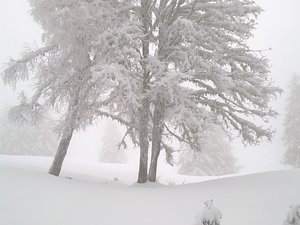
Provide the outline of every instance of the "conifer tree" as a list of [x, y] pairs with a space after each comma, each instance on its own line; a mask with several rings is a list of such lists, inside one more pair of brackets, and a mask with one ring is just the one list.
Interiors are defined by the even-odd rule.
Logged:
[[32, 123], [24, 117], [27, 115], [23, 115], [23, 122], [19, 119], [13, 118], [12, 112], [7, 112], [7, 110], [2, 110], [0, 117], [0, 154], [15, 155], [22, 155], [45, 156], [54, 156], [57, 148], [58, 142], [57, 136], [54, 130], [55, 128], [55, 123], [52, 119], [48, 118], [44, 115], [38, 122]]
[[285, 129], [284, 134], [284, 138], [285, 144], [287, 149], [283, 159], [283, 163], [290, 165], [294, 167], [300, 167], [300, 79], [298, 75], [294, 75], [290, 83], [290, 95], [287, 102], [287, 111], [284, 125]]
[[179, 150], [184, 151], [180, 154], [178, 163], [179, 167], [178, 173], [180, 174], [198, 176], [216, 176], [235, 173], [239, 170], [238, 169], [235, 164], [236, 160], [231, 151], [231, 147], [228, 138], [219, 126], [214, 125], [206, 128], [206, 132], [202, 135], [201, 140], [201, 151], [195, 151], [191, 149], [189, 145], [183, 144]]
[[102, 143], [100, 152], [99, 159], [100, 162], [109, 163], [125, 163], [127, 162], [127, 158], [124, 147], [121, 145], [122, 139], [122, 135], [121, 135], [117, 125], [114, 122], [110, 121], [108, 122], [107, 122], [105, 127], [104, 130], [104, 134], [102, 138]]
[[[247, 44], [247, 40], [252, 34], [257, 16], [261, 13], [262, 9], [253, 2], [244, 0], [217, 1], [179, 0], [142, 0], [138, 1], [123, 1], [130, 4], [130, 19], [121, 27], [115, 26], [103, 35], [102, 49], [99, 53], [102, 63], [115, 64], [112, 73], [117, 74], [122, 73], [127, 75], [127, 80], [120, 79], [132, 92], [116, 105], [116, 111], [121, 110], [120, 116], [130, 124], [127, 128], [133, 139], [140, 147], [140, 161], [138, 182], [156, 181], [158, 159], [161, 149], [166, 150], [167, 160], [172, 164], [172, 146], [169, 140], [175, 137], [178, 141], [188, 144], [193, 150], [200, 150], [200, 138], [204, 131], [205, 124], [218, 124], [226, 130], [228, 135], [232, 135], [232, 130], [236, 130], [245, 143], [258, 144], [264, 137], [271, 139], [273, 131], [260, 123], [277, 114], [269, 106], [270, 99], [280, 92], [279, 88], [273, 86], [270, 81], [267, 59], [261, 56], [261, 52], [252, 51]], [[123, 42], [119, 39], [120, 33], [130, 41], [124, 49]], [[151, 146], [150, 170], [148, 175], [148, 150]], [[137, 25], [134, 36], [129, 29], [133, 24]], [[103, 64], [95, 66], [95, 70], [102, 71]], [[260, 122], [254, 123], [253, 118]], [[125, 105], [127, 110], [123, 111]]]
[[[95, 75], [93, 67], [100, 62], [97, 57], [96, 52], [100, 49], [101, 39], [100, 35], [113, 25], [120, 26], [121, 22], [126, 21], [127, 14], [119, 10], [124, 3], [117, 1], [108, 1], [56, 0], [52, 1], [42, 0], [30, 0], [31, 12], [36, 22], [41, 25], [44, 31], [43, 36], [43, 46], [39, 47], [31, 47], [26, 50], [18, 60], [11, 59], [2, 74], [5, 83], [15, 87], [17, 82], [20, 80], [30, 79], [34, 86], [34, 93], [26, 104], [20, 104], [19, 111], [38, 116], [40, 108], [46, 109], [48, 108], [55, 109], [61, 116], [58, 131], [60, 135], [60, 142], [49, 173], [58, 176], [61, 170], [63, 162], [67, 152], [68, 147], [75, 129], [79, 129], [92, 123], [96, 117], [105, 116], [116, 120], [117, 116], [108, 113], [108, 108], [113, 110], [113, 106], [109, 107], [108, 105], [112, 100], [118, 98], [114, 90], [117, 85], [119, 90], [124, 90], [123, 86], [118, 83], [116, 77], [112, 77], [114, 66], [102, 68], [102, 76]], [[123, 122], [120, 118], [119, 122]]]
[[270, 139], [273, 131], [251, 122], [253, 117], [257, 120], [265, 121], [276, 114], [269, 106], [269, 100], [281, 90], [271, 85], [268, 73], [268, 65], [266, 59], [248, 47], [247, 42], [254, 27], [256, 18], [263, 11], [254, 2], [241, 0], [220, 1], [174, 0], [162, 0], [160, 1], [147, 1], [148, 5], [141, 5], [142, 9], [148, 13], [155, 16], [149, 17], [147, 22], [148, 38], [153, 51], [146, 60], [149, 74], [147, 95], [150, 102], [152, 131], [150, 135], [152, 153], [151, 158], [149, 176], [150, 181], [156, 181], [157, 161], [161, 148], [169, 152], [167, 156], [171, 157], [172, 146], [168, 145], [167, 137], [173, 136], [181, 142], [187, 143], [193, 150], [201, 150], [200, 138], [206, 124], [219, 124], [231, 135], [232, 128], [238, 132], [244, 142], [256, 144], [264, 137]]

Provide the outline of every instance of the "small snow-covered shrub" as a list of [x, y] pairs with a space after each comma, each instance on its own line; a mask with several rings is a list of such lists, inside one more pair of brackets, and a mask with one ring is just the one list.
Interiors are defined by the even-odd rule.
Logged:
[[208, 200], [204, 202], [204, 207], [195, 218], [193, 225], [220, 225], [220, 221], [222, 217], [222, 214], [220, 210], [214, 206], [213, 200]]
[[300, 205], [291, 205], [285, 221], [284, 224], [285, 225], [300, 225]]

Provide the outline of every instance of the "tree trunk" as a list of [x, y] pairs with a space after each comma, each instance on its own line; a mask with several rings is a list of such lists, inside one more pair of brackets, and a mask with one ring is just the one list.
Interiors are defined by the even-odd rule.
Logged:
[[[142, 105], [139, 111], [140, 116], [139, 123], [139, 134], [140, 156], [140, 160], [138, 176], [138, 183], [143, 183], [147, 182], [148, 174], [148, 154], [149, 142], [148, 138], [149, 132], [148, 128], [149, 122], [150, 102], [147, 96], [147, 91], [149, 87], [149, 71], [147, 70], [146, 63], [142, 61], [143, 75], [142, 91], [143, 95]], [[151, 21], [151, 17], [150, 6], [152, 1], [148, 0], [141, 0], [141, 7], [142, 13], [140, 18], [143, 25], [143, 31], [144, 37], [142, 40], [142, 53], [143, 59], [147, 59], [149, 56], [149, 32]]]
[[149, 174], [149, 181], [152, 182], [156, 182], [157, 169], [158, 159], [160, 153], [161, 147], [161, 143], [163, 128], [163, 116], [164, 106], [162, 102], [160, 101], [155, 102], [155, 107], [153, 117], [153, 121], [152, 140], [152, 145], [151, 160]]
[[57, 176], [59, 176], [62, 166], [64, 160], [67, 153], [67, 150], [69, 146], [73, 133], [74, 129], [75, 119], [77, 115], [77, 109], [75, 109], [78, 104], [80, 88], [79, 87], [75, 93], [75, 95], [73, 101], [73, 107], [70, 106], [69, 109], [68, 116], [65, 122], [67, 123], [65, 128], [64, 128], [61, 140], [52, 164], [50, 168], [48, 173]]
[[48, 173], [55, 176], [59, 176], [62, 166], [64, 160], [67, 153], [67, 150], [71, 140], [73, 132], [73, 128], [70, 132], [69, 128], [63, 135], [62, 139], [61, 140], [57, 151], [52, 164], [50, 168]]
[[148, 168], [148, 153], [149, 143], [148, 136], [149, 110], [149, 102], [146, 98], [144, 101], [143, 108], [141, 111], [140, 116], [140, 125], [139, 123], [140, 128], [139, 135], [140, 155], [140, 160], [138, 178], [138, 183], [143, 183], [147, 182], [148, 172], [147, 174]]

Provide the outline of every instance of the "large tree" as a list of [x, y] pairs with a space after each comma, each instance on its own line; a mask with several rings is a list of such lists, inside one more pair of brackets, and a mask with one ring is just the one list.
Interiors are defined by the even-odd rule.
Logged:
[[[140, 162], [138, 182], [156, 181], [157, 163], [161, 149], [166, 149], [168, 161], [172, 162], [172, 152], [171, 139], [175, 138], [187, 144], [194, 150], [201, 150], [200, 138], [205, 130], [205, 124], [218, 124], [226, 130], [228, 135], [236, 134], [231, 130], [236, 130], [245, 143], [257, 144], [264, 137], [270, 139], [273, 131], [260, 125], [276, 114], [269, 106], [270, 99], [281, 91], [272, 85], [270, 80], [267, 59], [262, 56], [260, 51], [252, 51], [246, 43], [254, 28], [256, 17], [263, 11], [254, 2], [243, 0], [215, 1], [205, 0], [141, 0], [132, 2], [131, 6], [123, 9], [130, 12], [130, 19], [121, 27], [115, 26], [102, 35], [101, 49], [98, 53], [101, 60], [95, 67], [95, 71], [103, 69], [103, 65], [115, 68], [111, 71], [113, 75], [126, 74], [127, 80], [120, 79], [119, 83], [125, 83], [129, 89], [125, 99], [132, 103], [128, 105], [128, 101], [120, 102], [115, 105], [119, 114], [128, 124], [128, 132], [140, 147]], [[151, 157], [149, 175], [147, 170], [148, 166], [148, 149], [151, 143]], [[136, 25], [135, 36], [132, 32], [132, 24]], [[124, 45], [123, 39], [131, 41]], [[127, 111], [122, 110], [125, 105]]]
[[298, 75], [294, 75], [290, 83], [289, 90], [290, 88], [290, 95], [287, 102], [287, 111], [284, 124], [285, 128], [284, 133], [284, 139], [287, 149], [283, 159], [283, 163], [290, 165], [294, 167], [300, 167], [300, 79]]
[[171, 149], [166, 142], [166, 137], [173, 136], [180, 141], [189, 144], [194, 150], [201, 150], [200, 138], [206, 123], [220, 124], [230, 133], [231, 128], [237, 130], [243, 141], [256, 144], [264, 137], [271, 138], [272, 134], [271, 130], [262, 126], [260, 121], [266, 122], [269, 117], [277, 115], [274, 111], [270, 109], [269, 104], [271, 97], [276, 95], [280, 90], [272, 85], [269, 78], [267, 60], [257, 52], [253, 51], [248, 47], [247, 43], [255, 24], [255, 20], [262, 10], [253, 1], [239, 0], [222, 1], [198, 0], [163, 0], [159, 1], [147, 1], [146, 5], [141, 4], [143, 15], [152, 15], [145, 24], [149, 26], [147, 35], [152, 51], [148, 58], [146, 67], [149, 71], [148, 88], [147, 95], [151, 105], [152, 132], [149, 136], [152, 141], [152, 154], [149, 175], [149, 181], [156, 181], [157, 161], [161, 148]]
[[108, 29], [108, 24], [119, 24], [119, 21], [126, 21], [127, 14], [120, 12], [119, 9], [122, 3], [118, 1], [108, 1], [56, 0], [52, 1], [42, 0], [30, 0], [31, 12], [36, 22], [40, 24], [44, 31], [43, 36], [43, 46], [36, 48], [30, 48], [23, 53], [22, 57], [18, 60], [11, 59], [3, 73], [4, 82], [15, 87], [17, 81], [21, 80], [30, 79], [34, 87], [34, 93], [29, 103], [19, 105], [19, 112], [25, 111], [38, 117], [40, 108], [54, 108], [61, 116], [58, 131], [61, 137], [58, 149], [51, 167], [48, 173], [58, 176], [60, 172], [74, 129], [78, 129], [92, 123], [97, 116], [111, 116], [106, 112], [99, 109], [106, 109], [111, 100], [118, 97], [113, 91], [115, 83], [111, 77], [110, 68], [106, 67], [103, 72], [107, 76], [99, 77], [94, 77], [93, 68], [97, 63], [96, 52], [99, 47], [99, 35]]

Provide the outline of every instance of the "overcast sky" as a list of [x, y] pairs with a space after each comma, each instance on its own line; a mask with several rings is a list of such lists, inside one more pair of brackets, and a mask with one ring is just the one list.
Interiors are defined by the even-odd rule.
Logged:
[[[257, 29], [254, 33], [254, 37], [250, 42], [253, 49], [265, 49], [272, 48], [272, 50], [264, 52], [270, 60], [271, 70], [271, 77], [275, 84], [285, 90], [285, 93], [276, 100], [273, 105], [281, 115], [278, 118], [272, 121], [272, 126], [278, 131], [272, 143], [265, 143], [256, 147], [247, 147], [246, 149], [238, 142], [233, 144], [235, 154], [238, 158], [240, 164], [244, 165], [243, 172], [277, 169], [281, 168], [280, 162], [284, 149], [281, 139], [283, 131], [282, 123], [284, 118], [285, 100], [288, 93], [287, 85], [293, 74], [296, 73], [300, 74], [300, 0], [255, 0], [265, 11], [258, 19]], [[0, 67], [4, 66], [10, 56], [17, 57], [23, 49], [25, 43], [39, 42], [41, 31], [38, 25], [35, 24], [30, 15], [29, 11], [30, 9], [26, 0], [0, 0]], [[0, 84], [0, 108], [9, 105], [14, 104], [17, 94], [7, 87], [4, 87], [1, 79]], [[86, 138], [95, 139], [94, 135], [85, 135]], [[95, 132], [90, 129], [89, 134]]]

